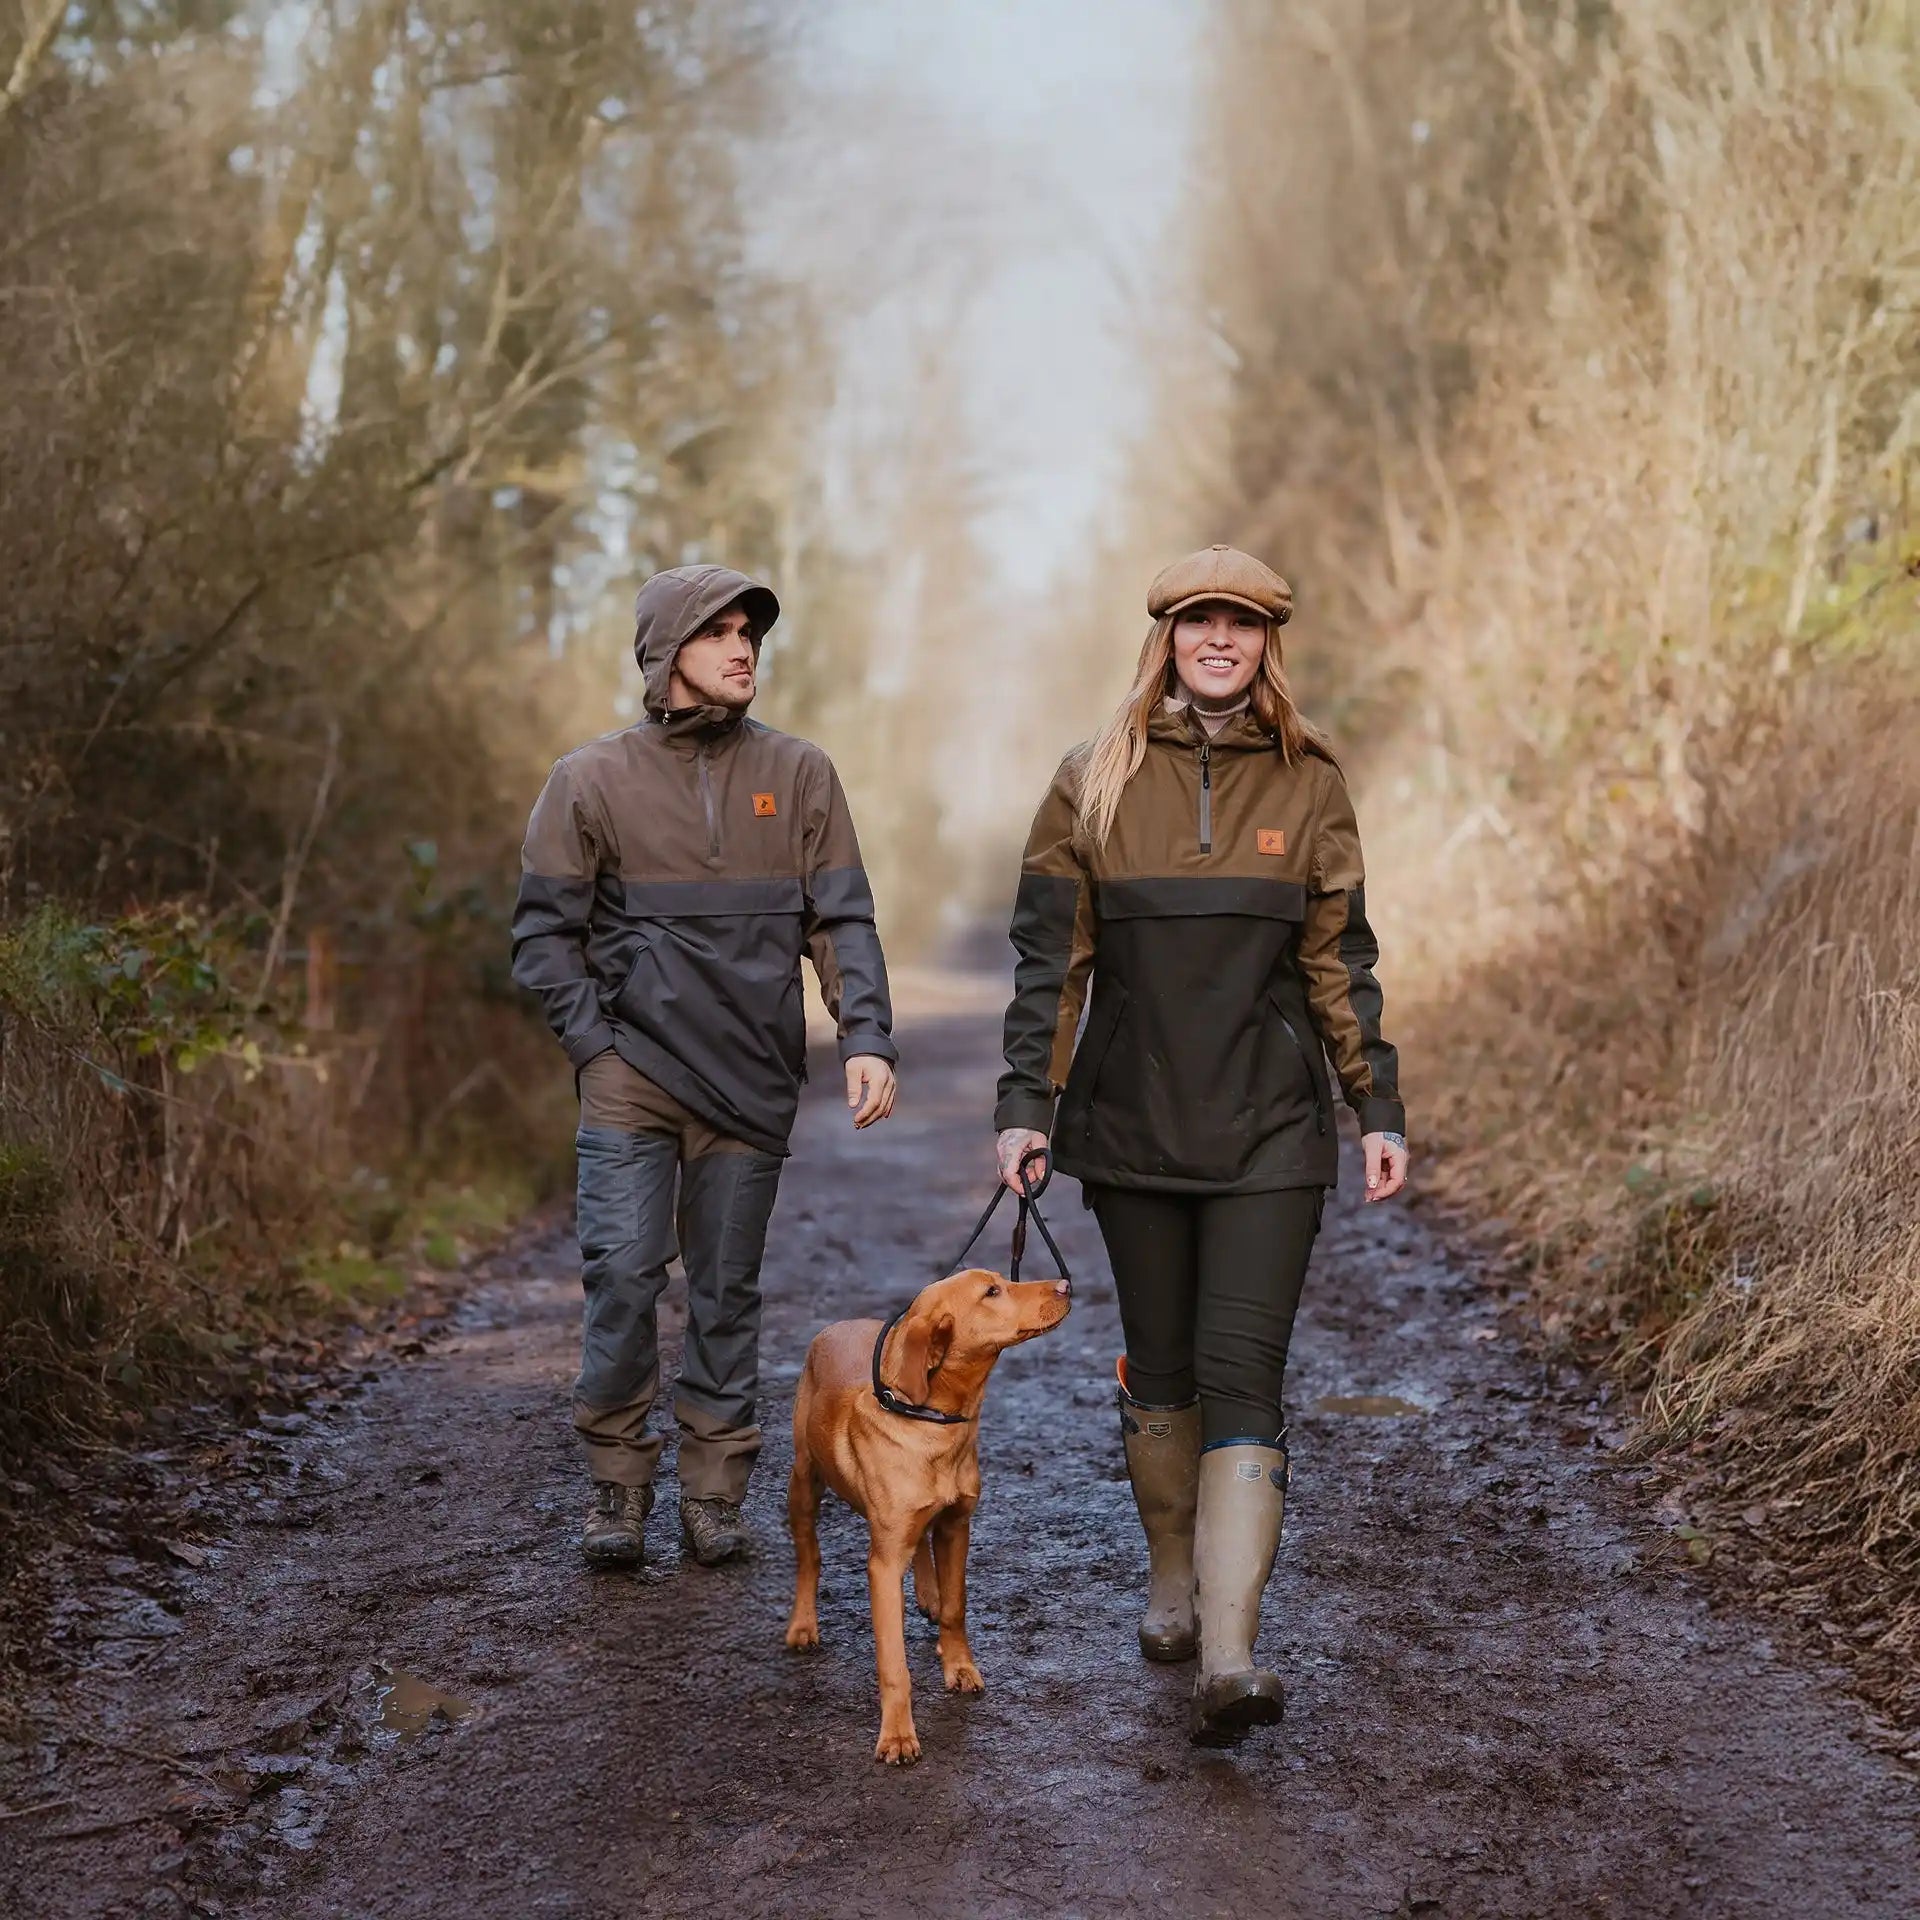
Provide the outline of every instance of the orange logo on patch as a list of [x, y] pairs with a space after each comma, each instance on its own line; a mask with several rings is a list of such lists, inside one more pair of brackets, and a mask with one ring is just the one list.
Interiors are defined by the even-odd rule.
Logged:
[[769, 818], [777, 816], [776, 796], [770, 792], [755, 792], [753, 796], [753, 812], [756, 817]]
[[1262, 855], [1281, 856], [1286, 853], [1286, 837], [1283, 830], [1271, 829], [1259, 829], [1256, 833], [1256, 844], [1258, 853]]

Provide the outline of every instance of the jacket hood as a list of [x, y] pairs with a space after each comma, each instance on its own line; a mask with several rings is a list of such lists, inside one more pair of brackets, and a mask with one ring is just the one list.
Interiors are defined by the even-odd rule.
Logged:
[[634, 652], [644, 680], [647, 709], [658, 714], [669, 709], [668, 691], [673, 664], [682, 645], [713, 615], [736, 600], [744, 601], [758, 641], [762, 639], [779, 617], [779, 601], [768, 587], [737, 571], [717, 565], [703, 564], [658, 571], [643, 583], [636, 594]]

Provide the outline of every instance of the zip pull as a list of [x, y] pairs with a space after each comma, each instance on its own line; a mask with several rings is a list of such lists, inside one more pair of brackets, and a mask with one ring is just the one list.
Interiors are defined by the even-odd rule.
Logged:
[[1203, 740], [1199, 749], [1200, 773], [1199, 850], [1205, 854], [1212, 851], [1212, 806], [1210, 765], [1211, 755], [1211, 742]]

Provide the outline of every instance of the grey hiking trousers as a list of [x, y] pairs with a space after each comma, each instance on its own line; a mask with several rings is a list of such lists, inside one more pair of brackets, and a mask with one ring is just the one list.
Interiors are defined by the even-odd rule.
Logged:
[[660, 1386], [657, 1305], [677, 1251], [688, 1281], [688, 1322], [674, 1404], [679, 1433], [678, 1475], [683, 1495], [740, 1501], [762, 1440], [755, 1418], [761, 1302], [759, 1272], [782, 1161], [717, 1132], [610, 1051], [589, 1062], [580, 1075], [581, 1123], [578, 1135], [578, 1231], [585, 1294], [581, 1368], [575, 1384], [573, 1416], [595, 1480], [638, 1486], [652, 1482], [663, 1442], [646, 1424]]

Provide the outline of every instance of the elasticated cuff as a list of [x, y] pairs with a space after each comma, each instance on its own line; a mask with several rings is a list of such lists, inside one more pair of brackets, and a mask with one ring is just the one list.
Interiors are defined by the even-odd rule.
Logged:
[[1357, 1104], [1356, 1111], [1362, 1134], [1386, 1131], [1405, 1133], [1405, 1108], [1399, 1100], [1368, 1095]]
[[1009, 1093], [999, 1102], [994, 1114], [994, 1126], [996, 1133], [1018, 1128], [1050, 1135], [1054, 1116], [1055, 1099], [1051, 1093], [1043, 1095], [1024, 1092]]
[[843, 1065], [851, 1058], [863, 1056], [878, 1058], [890, 1064], [898, 1064], [898, 1050], [891, 1038], [875, 1029], [867, 1028], [848, 1031], [840, 1036], [838, 1043], [839, 1057]]

